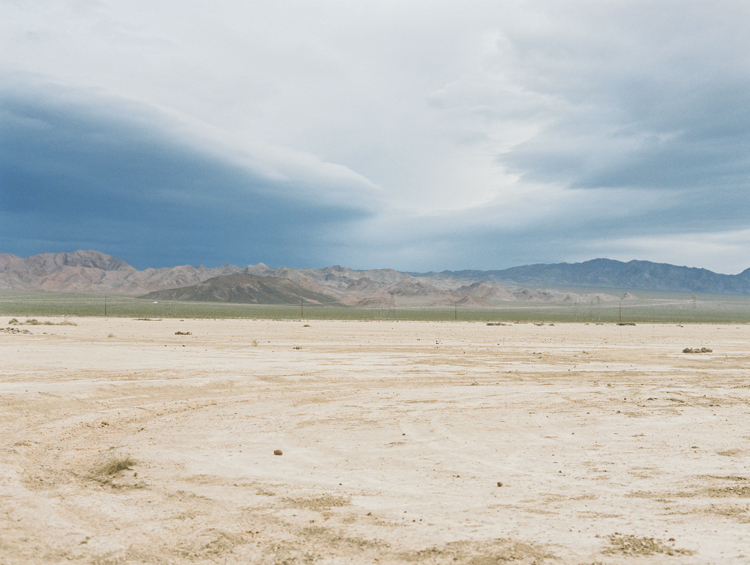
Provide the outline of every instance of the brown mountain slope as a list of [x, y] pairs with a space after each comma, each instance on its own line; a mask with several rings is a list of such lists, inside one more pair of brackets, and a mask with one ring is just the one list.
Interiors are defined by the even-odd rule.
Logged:
[[[203, 266], [194, 267], [189, 265], [167, 268], [138, 270], [121, 260], [99, 252], [79, 250], [71, 253], [50, 253], [33, 256], [24, 259], [10, 254], [0, 255], [0, 290], [41, 290], [57, 292], [86, 292], [104, 294], [123, 294], [136, 295], [158, 290], [191, 285], [216, 276], [244, 272], [240, 267], [225, 265], [210, 269]], [[260, 271], [269, 270], [264, 264], [250, 268]]]
[[[181, 300], [214, 300], [259, 303], [279, 303], [298, 302], [300, 298], [309, 302], [342, 304], [353, 306], [387, 308], [395, 303], [403, 307], [451, 307], [455, 304], [471, 307], [493, 307], [512, 301], [557, 302], [583, 302], [616, 300], [615, 295], [579, 295], [551, 290], [535, 290], [485, 281], [470, 281], [444, 273], [410, 274], [388, 269], [357, 271], [336, 265], [321, 269], [295, 269], [284, 267], [272, 269], [261, 263], [244, 267], [225, 265], [213, 268], [186, 265], [168, 268], [138, 270], [120, 259], [95, 251], [78, 251], [70, 253], [49, 253], [23, 258], [10, 254], [0, 254], [0, 290], [42, 290], [54, 292], [80, 292], [104, 294], [140, 295], [168, 289]], [[247, 275], [278, 280], [262, 287], [259, 282], [214, 282], [199, 289], [191, 288], [211, 279], [236, 275]], [[287, 281], [297, 286], [280, 286], [279, 280]], [[174, 289], [192, 289], [177, 293]]]
[[191, 301], [236, 303], [259, 304], [298, 304], [301, 300], [307, 303], [320, 304], [337, 304], [336, 299], [330, 295], [314, 291], [291, 280], [275, 277], [246, 274], [233, 274], [225, 276], [215, 277], [195, 285], [175, 289], [152, 292], [141, 297], [145, 299]]

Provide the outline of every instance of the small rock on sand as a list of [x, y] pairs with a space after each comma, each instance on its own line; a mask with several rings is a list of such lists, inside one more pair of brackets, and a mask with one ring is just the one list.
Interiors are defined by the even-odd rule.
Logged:
[[282, 450], [278, 449], [277, 449], [273, 451], [274, 455], [280, 456], [284, 454], [283, 453]]

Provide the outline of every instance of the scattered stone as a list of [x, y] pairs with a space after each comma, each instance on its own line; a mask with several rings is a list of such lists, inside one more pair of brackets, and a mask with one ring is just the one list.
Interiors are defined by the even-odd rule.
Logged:
[[503, 483], [499, 481], [498, 480], [497, 485], [498, 487], [502, 487], [503, 485]]
[[190, 332], [184, 332], [178, 331], [174, 333], [176, 334], [174, 335], [192, 335], [192, 333]]
[[275, 449], [273, 453], [274, 455], [279, 456], [283, 455], [283, 454], [282, 450], [278, 449]]
[[692, 348], [686, 347], [688, 348], [683, 349], [683, 353], [711, 353], [713, 350], [710, 348], [705, 347], [697, 348]]
[[620, 326], [635, 326], [637, 325], [633, 322], [618, 322], [617, 325]]

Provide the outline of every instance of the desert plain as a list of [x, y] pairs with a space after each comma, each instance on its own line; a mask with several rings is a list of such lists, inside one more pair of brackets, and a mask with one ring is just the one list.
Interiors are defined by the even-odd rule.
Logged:
[[[91, 318], [71, 318], [76, 325], [11, 326], [0, 334], [0, 564], [55, 563], [462, 564], [555, 564], [750, 563], [750, 325], [668, 324], [488, 324], [483, 322], [313, 321]], [[702, 353], [682, 353], [686, 347], [712, 349]], [[63, 318], [38, 318], [41, 323], [59, 324]]]

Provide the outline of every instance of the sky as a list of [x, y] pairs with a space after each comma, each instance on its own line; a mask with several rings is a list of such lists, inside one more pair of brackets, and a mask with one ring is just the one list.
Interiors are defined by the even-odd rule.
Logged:
[[119, 257], [138, 268], [223, 263], [316, 268], [338, 264], [356, 269], [391, 268], [408, 271], [498, 269], [533, 263], [577, 262], [595, 258], [665, 262], [734, 274], [750, 266], [750, 3], [739, 0], [428, 1], [216, 0], [210, 3], [191, 0], [0, 0], [0, 251], [25, 257], [37, 253], [93, 249]]

